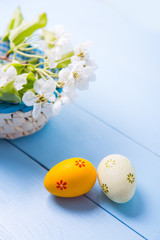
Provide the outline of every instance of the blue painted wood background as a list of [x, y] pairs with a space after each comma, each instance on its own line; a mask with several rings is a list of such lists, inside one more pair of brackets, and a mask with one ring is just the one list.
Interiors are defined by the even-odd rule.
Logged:
[[[95, 239], [122, 240], [143, 239], [160, 240], [159, 220], [160, 212], [160, 193], [159, 189], [160, 183], [160, 122], [159, 105], [160, 99], [159, 95], [160, 81], [160, 18], [157, 12], [159, 5], [158, 1], [147, 2], [142, 0], [131, 2], [132, 9], [127, 1], [99, 0], [85, 0], [77, 1], [69, 0], [53, 1], [49, 0], [41, 1], [17, 1], [6, 0], [1, 2], [0, 15], [0, 33], [1, 35], [15, 7], [20, 5], [26, 18], [33, 18], [40, 12], [47, 12], [50, 26], [54, 24], [65, 24], [68, 31], [72, 33], [72, 37], [74, 44], [90, 39], [94, 41], [91, 50], [91, 56], [96, 59], [99, 67], [97, 71], [97, 81], [91, 85], [89, 91], [79, 93], [79, 97], [76, 104], [64, 107], [60, 115], [52, 118], [46, 126], [39, 132], [31, 136], [12, 141], [0, 140], [0, 239], [19, 240], [25, 239], [42, 240], [68, 240]], [[101, 190], [97, 182], [92, 190], [84, 196], [72, 199], [65, 199], [53, 197], [44, 189], [43, 180], [47, 170], [66, 158], [75, 157], [83, 157], [92, 162], [96, 168], [103, 157], [113, 153], [118, 153], [127, 156], [132, 162], [135, 168], [137, 177], [137, 189], [135, 195], [131, 201], [125, 204], [116, 204], [107, 199]]]

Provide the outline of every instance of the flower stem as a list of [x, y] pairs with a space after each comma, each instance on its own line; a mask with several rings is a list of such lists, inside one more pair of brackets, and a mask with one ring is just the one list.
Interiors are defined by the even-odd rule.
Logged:
[[[35, 68], [35, 70], [37, 70], [44, 74], [44, 75], [46, 75], [48, 78], [53, 79], [52, 77], [58, 77], [58, 74], [55, 74], [44, 69]], [[51, 77], [51, 76], [53, 76]]]
[[22, 51], [28, 51], [32, 50], [37, 49], [37, 46], [33, 47], [30, 47], [26, 48], [20, 47], [19, 50]]
[[55, 89], [56, 94], [60, 97], [62, 95]]
[[52, 76], [53, 76], [58, 78], [58, 74], [51, 72], [46, 69], [45, 68], [45, 72], [51, 75]]
[[45, 80], [47, 80], [47, 78], [43, 75], [45, 74], [40, 73], [42, 72], [37, 71], [40, 76]]
[[67, 57], [69, 58], [65, 58], [57, 61], [54, 61], [59, 64], [60, 63], [64, 61], [70, 60], [71, 58], [72, 57]]
[[47, 63], [46, 61], [42, 62], [41, 62], [35, 65], [36, 69], [39, 65], [43, 65]]
[[24, 53], [18, 50], [15, 51], [15, 52], [26, 57], [29, 57], [40, 58], [44, 59], [46, 57], [38, 55], [34, 54], [36, 55]]

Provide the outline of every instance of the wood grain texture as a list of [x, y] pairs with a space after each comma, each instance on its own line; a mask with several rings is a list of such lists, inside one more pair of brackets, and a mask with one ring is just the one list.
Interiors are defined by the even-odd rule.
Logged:
[[84, 196], [72, 199], [64, 199], [51, 196], [45, 189], [43, 185], [43, 180], [46, 173], [46, 170], [41, 167], [24, 154], [9, 144], [2, 140], [0, 140], [0, 220], [0, 240], [67, 240], [69, 239], [74, 240], [96, 240], [100, 239], [105, 240], [106, 238], [116, 240], [118, 235], [120, 240], [128, 239], [135, 240], [143, 239], [140, 236], [126, 227]]
[[160, 234], [160, 230], [157, 226], [160, 212], [159, 197], [160, 199], [160, 192], [158, 191], [160, 183], [159, 172], [160, 166], [160, 162], [158, 157], [146, 150], [117, 132], [76, 107], [77, 106], [69, 106], [62, 111], [60, 115], [54, 118], [38, 133], [32, 136], [12, 141], [13, 144], [17, 146], [31, 156], [47, 167], [50, 168], [62, 160], [73, 157], [80, 157], [85, 158], [92, 162], [97, 169], [97, 167], [101, 159], [107, 155], [115, 153], [122, 154], [128, 157], [134, 165], [137, 177], [137, 189], [134, 198], [129, 202], [125, 204], [116, 204], [107, 199], [99, 187], [98, 182], [95, 187], [86, 195], [91, 199], [114, 215], [141, 234], [151, 240], [156, 240]]

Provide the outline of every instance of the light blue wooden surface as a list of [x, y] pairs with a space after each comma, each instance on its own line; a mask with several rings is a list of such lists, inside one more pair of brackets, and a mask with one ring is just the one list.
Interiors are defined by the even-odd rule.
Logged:
[[[118, 11], [124, 6], [114, 8], [116, 0], [112, 2], [107, 0], [55, 1], [48, 0], [42, 1], [36, 0], [34, 1], [9, 0], [1, 2], [0, 15], [1, 26], [0, 33], [2, 33], [7, 22], [14, 9], [16, 4], [21, 6], [25, 17], [33, 18], [40, 12], [46, 11], [49, 18], [49, 25], [56, 24], [65, 24], [67, 29], [72, 33], [74, 45], [86, 39], [94, 40], [91, 52], [92, 57], [97, 60], [99, 68], [97, 72], [97, 82], [92, 84], [88, 92], [79, 92], [78, 105], [64, 108], [60, 115], [52, 119], [42, 131], [32, 136], [10, 142], [0, 141], [0, 211], [2, 216], [0, 220], [0, 239], [48, 239], [66, 239], [107, 239], [111, 240], [146, 239], [156, 240], [160, 239], [159, 219], [160, 213], [159, 199], [160, 195], [159, 189], [160, 181], [159, 175], [160, 167], [160, 126], [159, 101], [160, 73], [159, 69], [160, 61], [160, 33], [156, 31], [157, 27], [150, 27], [143, 17], [143, 10], [142, 15], [143, 21], [137, 21], [136, 7], [133, 8], [132, 17], [127, 16], [123, 11]], [[51, 197], [43, 188], [43, 179], [46, 173], [45, 167], [50, 168], [60, 161], [70, 157], [81, 156], [91, 161], [97, 167], [100, 160], [105, 156], [114, 153], [119, 153], [125, 155], [133, 162], [137, 175], [137, 190], [135, 196], [129, 203], [121, 205], [115, 204], [108, 200], [101, 191], [97, 182], [94, 188], [85, 196], [70, 200]], [[154, 4], [159, 8], [159, 3], [155, 0]]]
[[104, 239], [116, 239], [118, 235], [120, 240], [128, 239], [135, 240], [133, 239], [141, 240], [141, 237], [108, 214], [106, 212], [84, 196], [71, 199], [64, 199], [51, 196], [45, 189], [43, 185], [43, 180], [47, 171], [41, 167], [31, 159], [8, 143], [0, 139], [0, 151], [1, 155], [0, 160], [0, 233], [0, 239], [7, 240], [59, 240], [66, 239], [77, 240], [82, 239], [86, 240], [95, 239], [93, 240]]
[[160, 183], [159, 175], [160, 163], [159, 158], [154, 155], [140, 146], [98, 120], [79, 109], [75, 106], [69, 106], [58, 116], [50, 120], [43, 130], [32, 136], [12, 141], [15, 146], [17, 146], [36, 160], [43, 164], [45, 167], [50, 168], [59, 162], [67, 158], [80, 156], [87, 159], [93, 163], [96, 168], [103, 157], [113, 153], [118, 153], [127, 156], [132, 162], [135, 168], [137, 177], [137, 190], [133, 199], [129, 202], [123, 205], [115, 204], [106, 198], [100, 188], [98, 182], [97, 183], [87, 196], [99, 205], [104, 208], [120, 220], [148, 239], [157, 239], [160, 235], [160, 231], [156, 224], [159, 220], [160, 208], [159, 202], [160, 194], [158, 190]]

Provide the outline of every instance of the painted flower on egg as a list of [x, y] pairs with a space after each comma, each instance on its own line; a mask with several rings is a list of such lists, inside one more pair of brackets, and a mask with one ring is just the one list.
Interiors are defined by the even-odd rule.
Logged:
[[130, 173], [127, 175], [127, 181], [128, 179], [129, 183], [132, 183], [130, 184], [134, 183], [135, 179], [134, 175]]
[[114, 166], [115, 164], [115, 160], [109, 159], [111, 160], [107, 160], [107, 162], [105, 164], [106, 167], [109, 168]]
[[102, 186], [101, 186], [103, 191], [106, 193], [108, 193], [109, 192], [107, 184], [102, 184]]
[[79, 168], [84, 167], [85, 167], [85, 162], [80, 160], [76, 161], [75, 160], [75, 165], [81, 167]]
[[61, 189], [59, 190], [67, 189], [66, 185], [68, 184], [65, 182], [62, 181], [64, 180], [60, 180], [60, 182], [57, 182], [57, 188]]

